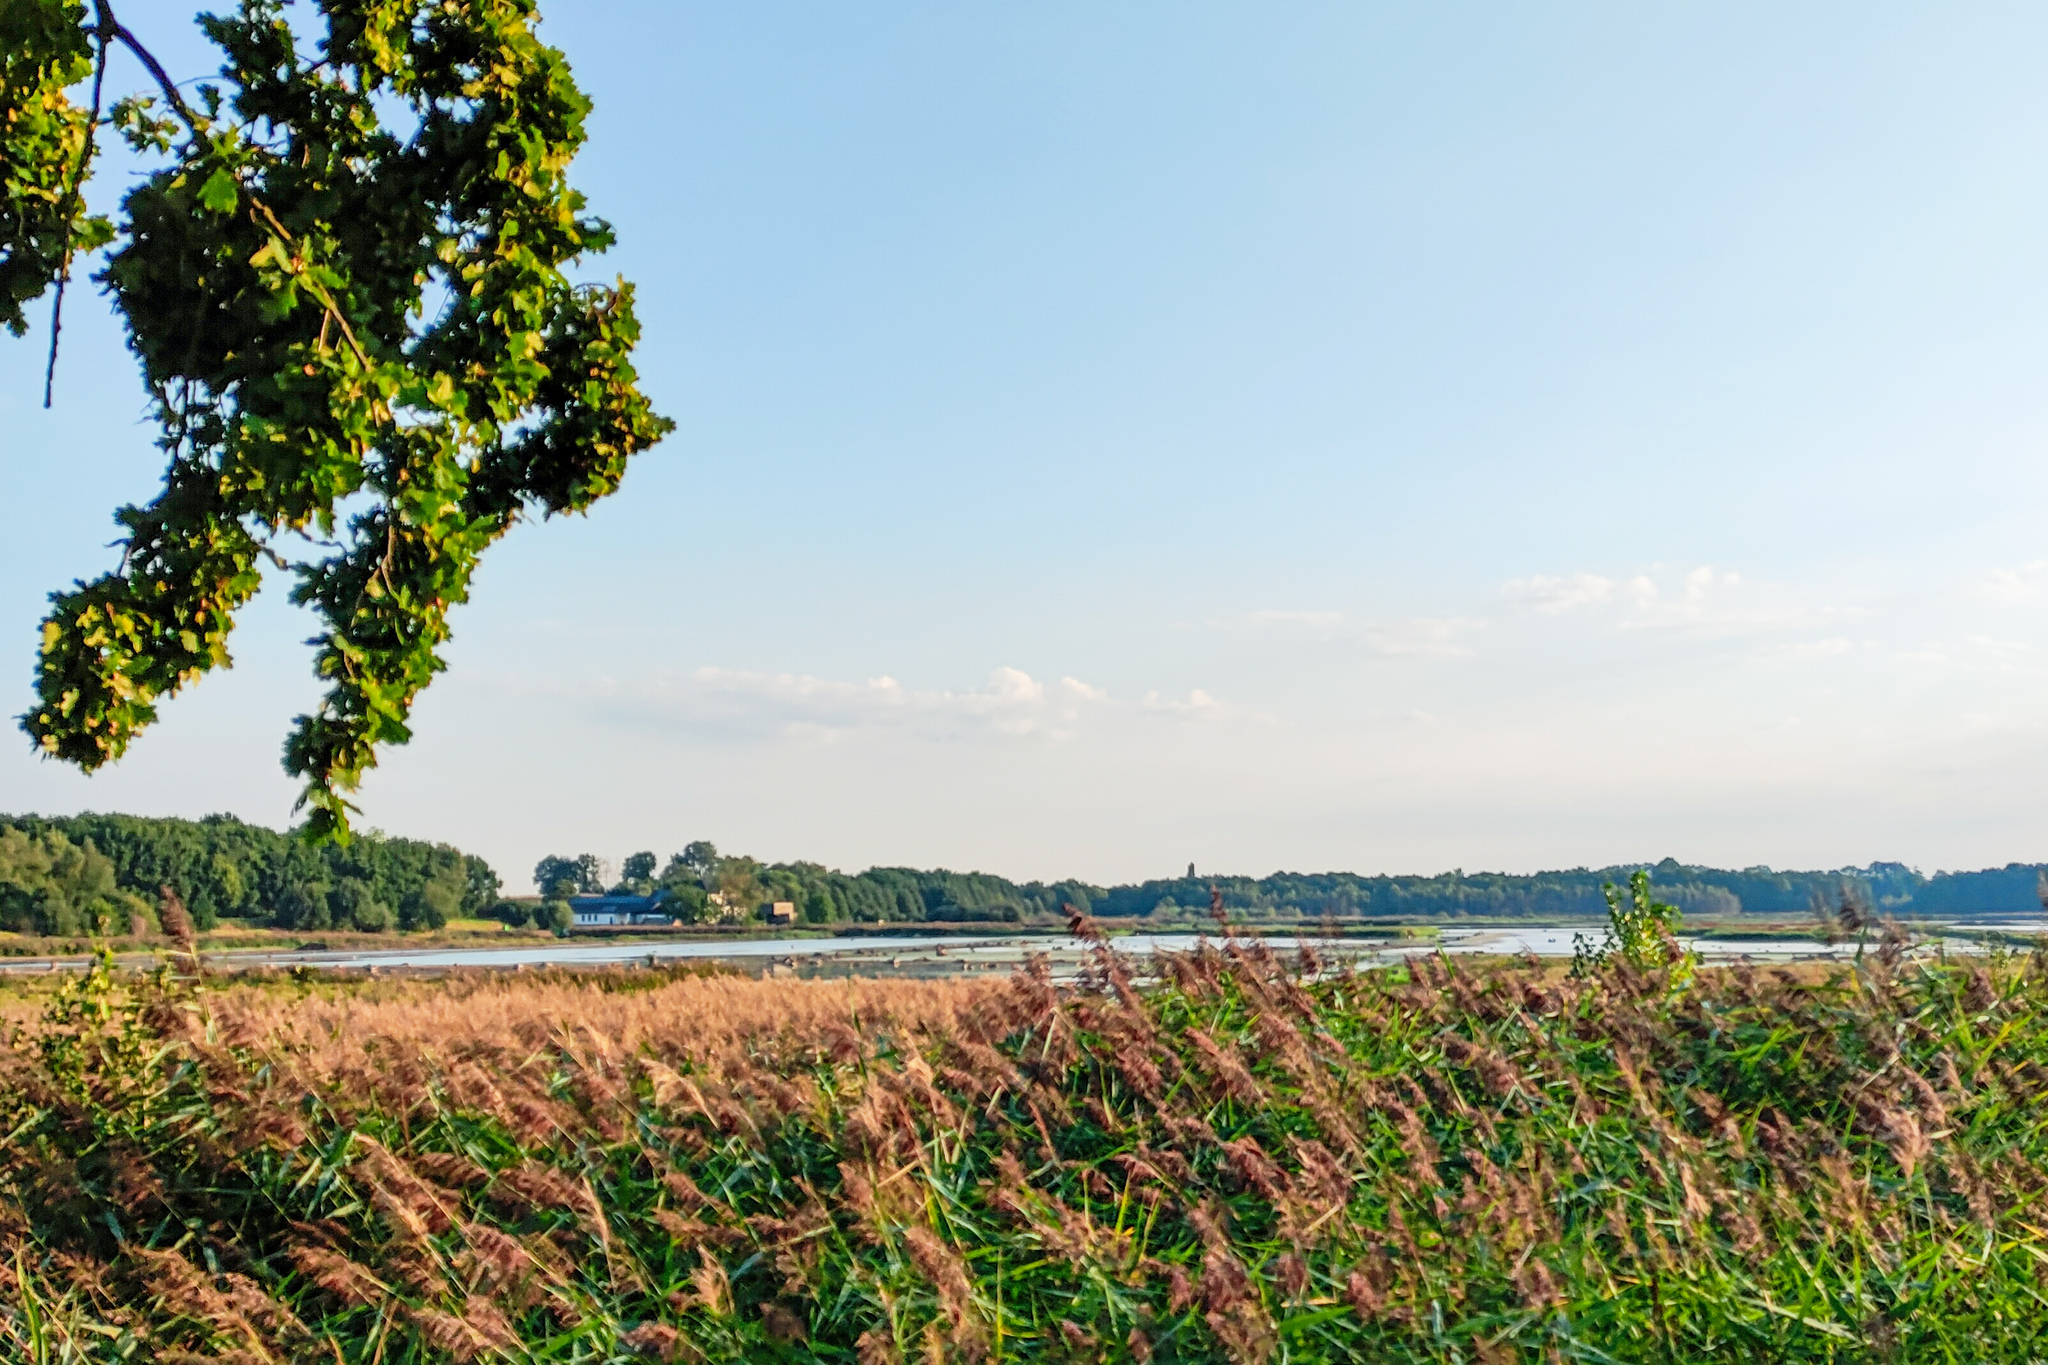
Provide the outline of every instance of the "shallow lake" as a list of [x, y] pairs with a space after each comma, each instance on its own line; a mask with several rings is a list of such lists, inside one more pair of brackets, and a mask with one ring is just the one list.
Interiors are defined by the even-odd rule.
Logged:
[[[739, 967], [797, 974], [941, 976], [1012, 969], [1033, 955], [1046, 954], [1058, 976], [1072, 976], [1087, 958], [1088, 945], [1067, 935], [1012, 935], [975, 939], [929, 936], [784, 939], [566, 940], [541, 946], [324, 951], [227, 952], [208, 957], [228, 968], [308, 966], [328, 970], [436, 970], [456, 968], [590, 967], [694, 959], [726, 960]], [[1564, 958], [1572, 956], [1576, 934], [1598, 940], [1605, 926], [1591, 924], [1576, 928], [1520, 928], [1501, 926], [1443, 929], [1436, 940], [1309, 939], [1321, 953], [1332, 951], [1361, 962], [1388, 962], [1426, 952]], [[1681, 939], [1707, 960], [1773, 962], [1848, 957], [1856, 951], [1853, 941], [1831, 945], [1816, 939]], [[1140, 959], [1158, 951], [1189, 951], [1204, 939], [1200, 934], [1129, 934], [1113, 940], [1120, 953]], [[1982, 952], [1982, 946], [1965, 938], [1929, 936], [1917, 939], [1915, 952]], [[2006, 934], [2048, 934], [2048, 920], [1966, 926]], [[50, 970], [49, 960], [0, 961], [0, 971]], [[1301, 938], [1275, 935], [1264, 940], [1277, 952], [1292, 954]]]
[[[1089, 949], [1071, 936], [1044, 936], [952, 937], [841, 937], [794, 939], [563, 942], [538, 947], [234, 954], [236, 965], [305, 965], [333, 969], [429, 969], [457, 967], [581, 967], [705, 958], [730, 960], [736, 965], [778, 965], [798, 969], [830, 967], [835, 973], [984, 970], [1012, 966], [1035, 954], [1048, 954], [1057, 969], [1076, 966]], [[1366, 960], [1390, 961], [1420, 952], [1477, 953], [1548, 958], [1571, 957], [1578, 933], [1598, 940], [1599, 927], [1576, 928], [1495, 928], [1445, 929], [1437, 940], [1309, 939], [1318, 949]], [[1816, 939], [1698, 939], [1684, 941], [1708, 961], [1782, 961], [1853, 956], [1853, 941], [1831, 945]], [[1118, 952], [1134, 957], [1193, 949], [1203, 938], [1194, 934], [1133, 934], [1114, 939]], [[1917, 951], [1975, 952], [1980, 945], [1953, 937], [1920, 940]], [[1292, 953], [1301, 939], [1276, 935], [1265, 940], [1277, 952]], [[2048, 931], [2046, 924], [1986, 926], [2005, 932]]]

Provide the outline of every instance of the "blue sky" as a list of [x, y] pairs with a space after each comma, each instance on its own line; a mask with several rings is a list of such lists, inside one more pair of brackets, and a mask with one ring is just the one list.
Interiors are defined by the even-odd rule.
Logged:
[[[1530, 869], [1641, 858], [1813, 867], [1898, 857], [1931, 870], [2046, 858], [2048, 596], [2048, 92], [2035, 71], [2048, 13], [2022, 5], [1096, 6], [554, 4], [547, 27], [598, 104], [577, 176], [622, 243], [590, 268], [639, 283], [644, 383], [679, 427], [590, 518], [523, 527], [490, 555], [410, 745], [365, 785], [365, 822], [482, 851], [517, 887], [541, 853], [671, 851], [696, 837], [762, 856], [1124, 879], [1172, 871]], [[100, 300], [74, 290], [55, 411], [39, 410], [42, 334], [1, 348], [0, 635], [24, 710], [44, 593], [112, 563], [110, 508], [147, 495], [158, 470], [132, 365]], [[299, 620], [274, 585], [236, 632], [237, 667], [178, 699], [122, 765], [89, 779], [0, 744], [0, 810], [115, 809], [286, 822], [295, 792], [276, 760], [289, 719], [317, 696]], [[179, 77], [211, 69], [197, 37], [153, 13], [141, 27]]]

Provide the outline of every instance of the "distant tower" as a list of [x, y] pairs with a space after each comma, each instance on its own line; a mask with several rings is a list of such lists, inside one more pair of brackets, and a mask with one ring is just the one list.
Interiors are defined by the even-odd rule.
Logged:
[[1191, 861], [1188, 866], [1187, 873], [1187, 879], [1192, 880], [1196, 878], [1196, 873], [1195, 864]]

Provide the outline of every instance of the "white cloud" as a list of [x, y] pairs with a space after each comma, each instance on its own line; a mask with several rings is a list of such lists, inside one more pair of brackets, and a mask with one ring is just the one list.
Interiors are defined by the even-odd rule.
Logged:
[[1970, 595], [1983, 600], [2001, 603], [2025, 603], [2038, 599], [2048, 585], [2048, 560], [2037, 560], [2011, 568], [1997, 567], [1991, 569], [1970, 589]]
[[1677, 629], [1716, 634], [1740, 634], [1810, 627], [1833, 614], [1788, 601], [1766, 590], [1745, 590], [1741, 574], [1702, 564], [1684, 574], [1674, 595], [1664, 596], [1647, 576], [1638, 576], [1649, 588], [1635, 599], [1636, 615], [1621, 622], [1622, 629]]
[[1471, 618], [1416, 618], [1411, 620], [1367, 628], [1365, 637], [1380, 653], [1394, 657], [1427, 658], [1463, 658], [1473, 656], [1473, 650], [1457, 642], [1455, 637], [1461, 632], [1482, 628], [1485, 622]]
[[771, 735], [828, 740], [859, 732], [890, 732], [932, 740], [1019, 739], [1068, 740], [1093, 720], [1142, 716], [1224, 719], [1246, 714], [1197, 688], [1183, 701], [1170, 700], [1153, 691], [1137, 704], [1116, 701], [1106, 690], [1068, 676], [1048, 684], [1007, 665], [993, 670], [983, 687], [955, 690], [914, 691], [886, 674], [861, 683], [803, 675], [703, 667], [689, 673], [624, 684], [605, 682], [590, 688], [601, 699], [599, 709], [642, 723], [665, 724], [739, 737]]
[[1761, 650], [1753, 657], [1767, 661], [1790, 661], [1839, 658], [1851, 654], [1854, 644], [1844, 636], [1823, 639], [1783, 644]]
[[1063, 690], [1084, 702], [1100, 704], [1107, 703], [1110, 699], [1106, 690], [1093, 687], [1071, 677], [1062, 677], [1059, 685]]
[[993, 669], [985, 687], [953, 691], [915, 691], [886, 675], [858, 683], [796, 674], [772, 674], [704, 666], [685, 677], [653, 684], [639, 700], [654, 711], [686, 722], [821, 735], [864, 729], [909, 730], [936, 737], [1057, 735], [1070, 732], [1084, 708], [1103, 704], [1100, 692], [1067, 678], [1051, 688], [1015, 667]]
[[1458, 633], [1484, 627], [1485, 620], [1469, 617], [1415, 618], [1384, 623], [1350, 623], [1344, 611], [1264, 610], [1250, 613], [1242, 620], [1254, 625], [1293, 627], [1313, 632], [1325, 641], [1363, 642], [1378, 654], [1394, 658], [1470, 658], [1474, 652], [1454, 639]]
[[1227, 713], [1227, 709], [1203, 690], [1194, 688], [1184, 702], [1166, 698], [1156, 691], [1147, 693], [1140, 704], [1142, 711], [1160, 714], [1210, 718], [1218, 718]]
[[1898, 653], [1895, 657], [1898, 662], [1927, 667], [1973, 672], [2013, 672], [2030, 649], [2025, 643], [1976, 635], [1954, 642], [1929, 644], [1919, 649]]
[[1527, 579], [1513, 580], [1503, 585], [1503, 593], [1512, 600], [1541, 612], [1558, 613], [1611, 600], [1620, 584], [1618, 580], [1591, 573], [1580, 573], [1568, 576], [1535, 575]]
[[1740, 584], [1740, 574], [1735, 572], [1717, 573], [1709, 564], [1692, 569], [1684, 578], [1685, 600], [1690, 603], [1703, 603], [1717, 587], [1734, 587]]
[[1270, 625], [1295, 625], [1327, 630], [1343, 622], [1344, 613], [1336, 611], [1287, 610], [1263, 610], [1250, 613], [1247, 619], [1253, 624]]
[[1840, 614], [1785, 600], [1782, 593], [1745, 583], [1739, 572], [1702, 564], [1681, 574], [1660, 565], [1625, 577], [1586, 573], [1564, 576], [1539, 575], [1505, 582], [1503, 592], [1509, 599], [1544, 615], [1590, 608], [1603, 608], [1617, 614], [1609, 618], [1623, 630], [1664, 629], [1726, 635], [1813, 627]]

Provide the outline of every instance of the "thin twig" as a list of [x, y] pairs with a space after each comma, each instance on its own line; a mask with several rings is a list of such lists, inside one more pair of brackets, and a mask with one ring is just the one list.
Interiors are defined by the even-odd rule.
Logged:
[[100, 9], [101, 24], [94, 30], [97, 47], [90, 113], [66, 201], [66, 237], [64, 255], [52, 305], [51, 334], [45, 377], [44, 410], [50, 409], [53, 401], [54, 375], [58, 357], [63, 303], [73, 260], [74, 235], [69, 225], [70, 218], [82, 209], [82, 183], [92, 157], [102, 99], [102, 92], [108, 54], [106, 24], [112, 19], [105, 3], [101, 0]]
[[161, 64], [133, 34], [116, 20], [107, 0], [96, 0], [103, 37], [109, 34], [130, 50], [152, 75], [174, 110], [195, 136], [204, 137], [204, 132], [197, 118]]

